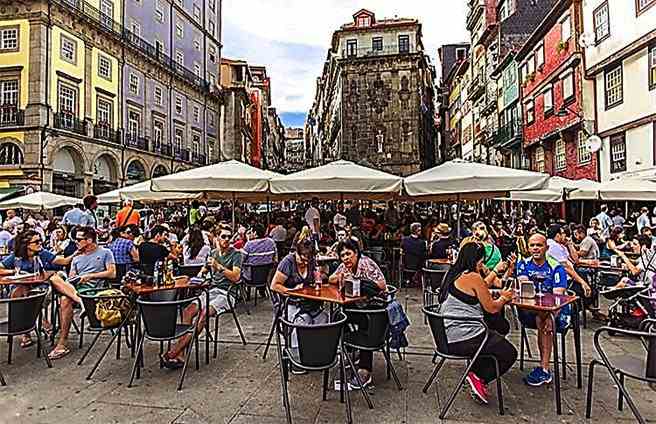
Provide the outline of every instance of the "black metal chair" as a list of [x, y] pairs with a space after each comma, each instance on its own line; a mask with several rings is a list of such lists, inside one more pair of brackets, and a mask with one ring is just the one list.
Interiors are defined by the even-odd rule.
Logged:
[[124, 318], [117, 324], [105, 328], [97, 318], [95, 313], [97, 305], [101, 299], [106, 300], [118, 300], [123, 299], [129, 301], [129, 297], [125, 295], [105, 296], [98, 296], [98, 293], [106, 289], [87, 289], [78, 294], [83, 302], [89, 324], [86, 330], [96, 334], [92, 342], [76, 365], [80, 366], [98, 341], [101, 334], [108, 331], [112, 333], [112, 337], [102, 353], [85, 379], [90, 380], [93, 375], [113, 344], [117, 339], [116, 359], [120, 359], [121, 347], [121, 333], [125, 328], [125, 337], [128, 348], [132, 348], [131, 341], [132, 343], [130, 328], [135, 306], [132, 302], [130, 310]]
[[[287, 422], [291, 424], [292, 420], [288, 389], [290, 365], [309, 372], [323, 372], [323, 383], [322, 392], [323, 400], [326, 400], [329, 375], [329, 370], [339, 365], [340, 371], [340, 400], [346, 395], [346, 404], [347, 422], [352, 423], [350, 395], [346, 387], [346, 374], [343, 351], [340, 347], [343, 330], [347, 318], [342, 312], [333, 323], [314, 325], [299, 325], [280, 318], [277, 333], [277, 341], [281, 380], [281, 386], [284, 406], [286, 411]], [[289, 334], [295, 329], [298, 339], [298, 347], [294, 348], [290, 346], [282, 347], [281, 334], [285, 335]]]
[[[423, 303], [423, 307], [424, 307], [438, 303], [435, 298], [438, 295], [443, 281], [450, 268], [448, 265], [441, 266], [434, 268], [423, 267], [422, 272], [422, 281]], [[424, 319], [425, 323], [427, 322], [426, 316]]]
[[[390, 373], [394, 380], [399, 391], [403, 389], [391, 360], [389, 341], [389, 317], [386, 309], [345, 309], [344, 311], [349, 319], [357, 323], [361, 323], [366, 322], [366, 329], [361, 326], [355, 331], [346, 332], [344, 335], [344, 345], [349, 348], [372, 352], [381, 351], [385, 358], [389, 377]], [[351, 358], [347, 356], [350, 366], [355, 368]], [[358, 380], [360, 387], [362, 387], [362, 383], [359, 379], [357, 371], [355, 375]]]
[[219, 332], [219, 321], [221, 316], [230, 313], [239, 333], [243, 345], [245, 346], [247, 343], [236, 312], [233, 299], [240, 299], [241, 283], [231, 284], [228, 290], [227, 300], [229, 305], [229, 310], [218, 311], [213, 317], [208, 317], [207, 319], [214, 318], [214, 333], [212, 337], [213, 341], [213, 358], [217, 358], [218, 354]]
[[[467, 376], [476, 360], [480, 357], [484, 357], [493, 359], [496, 369], [496, 376], [497, 393], [499, 408], [499, 414], [504, 416], [503, 398], [502, 387], [498, 361], [493, 355], [481, 355], [482, 349], [489, 337], [490, 331], [483, 318], [461, 317], [439, 314], [439, 309], [440, 305], [430, 305], [421, 309], [426, 316], [434, 340], [436, 353], [441, 358], [423, 389], [423, 393], [426, 393], [436, 378], [439, 372], [446, 360], [467, 361], [467, 366], [454, 390], [451, 394], [446, 404], [440, 412], [439, 419], [444, 419], [455, 398], [464, 384]], [[477, 322], [485, 327], [485, 336], [474, 355], [470, 356], [463, 356], [451, 354], [448, 349], [448, 344], [444, 321], [446, 319], [462, 322]]]
[[[593, 359], [590, 363], [588, 377], [588, 388], [586, 400], [586, 418], [591, 418], [592, 400], [592, 392], [594, 381], [594, 368], [598, 365], [605, 367], [618, 390], [618, 409], [622, 412], [625, 398], [637, 421], [642, 424], [646, 423], [624, 383], [626, 377], [648, 384], [656, 384], [656, 320], [650, 319], [643, 322], [640, 331], [609, 327], [602, 327], [595, 332], [593, 341], [598, 358]], [[609, 356], [603, 346], [606, 340], [600, 337], [604, 333], [608, 334], [612, 333], [630, 337], [622, 343], [628, 343], [632, 341], [640, 341], [645, 350], [645, 357], [630, 356], [625, 353], [620, 356]]]
[[268, 297], [269, 289], [269, 283], [272, 270], [273, 270], [274, 264], [270, 264], [250, 266], [251, 276], [251, 280], [242, 279], [243, 286], [250, 292], [251, 288], [255, 289], [254, 300], [254, 305], [256, 308], [257, 304], [258, 292], [263, 290]]
[[[0, 304], [4, 304], [8, 305], [8, 310], [7, 321], [0, 323], [0, 337], [4, 336], [8, 337], [8, 364], [11, 364], [13, 347], [13, 337], [28, 334], [36, 330], [37, 342], [37, 356], [43, 354], [48, 368], [53, 368], [41, 338], [41, 312], [45, 298], [48, 293], [46, 291], [30, 292], [28, 296], [15, 298], [0, 299]], [[0, 384], [4, 386], [6, 383], [0, 372]]]
[[263, 354], [263, 361], [265, 361], [275, 331], [279, 324], [279, 321], [282, 316], [285, 307], [285, 303], [282, 297], [276, 292], [270, 291], [272, 304], [272, 322], [267, 341]]
[[[562, 364], [562, 373], [563, 381], [567, 379], [566, 335], [572, 330], [574, 340], [577, 372], [577, 388], [582, 388], [582, 359], [580, 325], [580, 315], [579, 304], [578, 301], [570, 304], [573, 310], [571, 314], [571, 321], [570, 325], [563, 329], [555, 329], [561, 336], [561, 343], [560, 341]], [[520, 370], [524, 371], [524, 353], [525, 347], [528, 348], [528, 336], [525, 325], [519, 319], [520, 325], [520, 342], [519, 365]], [[567, 295], [571, 296], [575, 296], [575, 292], [567, 291]], [[561, 365], [554, 363], [554, 367]]]
[[413, 255], [410, 255], [402, 251], [401, 252], [401, 274], [399, 283], [402, 287], [404, 283], [413, 281], [417, 273], [420, 272], [423, 267], [424, 259]]
[[144, 326], [144, 331], [139, 341], [128, 387], [132, 387], [135, 377], [140, 379], [140, 371], [142, 360], [144, 342], [146, 339], [158, 342], [170, 341], [178, 339], [190, 333], [193, 338], [186, 349], [185, 360], [177, 389], [181, 391], [190, 357], [191, 349], [195, 347], [197, 369], [199, 363], [198, 340], [196, 333], [196, 327], [201, 314], [195, 316], [190, 324], [178, 324], [178, 314], [180, 310], [195, 302], [200, 311], [201, 303], [199, 297], [195, 297], [173, 301], [149, 301], [138, 298], [137, 303]]
[[656, 293], [652, 294], [649, 293], [649, 290], [644, 290], [646, 291], [636, 294], [636, 300], [637, 302], [645, 312], [649, 319], [656, 319]]
[[183, 265], [178, 267], [178, 275], [181, 275], [190, 277], [190, 278], [198, 276], [198, 275], [203, 267], [202, 265]]

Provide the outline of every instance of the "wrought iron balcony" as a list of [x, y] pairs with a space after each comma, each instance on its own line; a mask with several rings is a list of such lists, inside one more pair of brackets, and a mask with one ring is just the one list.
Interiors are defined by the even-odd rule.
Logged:
[[510, 144], [515, 141], [521, 139], [523, 132], [523, 125], [519, 122], [513, 122], [498, 128], [488, 134], [488, 145], [493, 146], [498, 146], [502, 147], [506, 145]]
[[172, 156], [172, 145], [168, 143], [162, 143], [161, 140], [156, 140], [152, 142], [151, 142], [149, 147], [151, 152], [157, 154], [165, 156]]
[[99, 139], [107, 141], [114, 143], [120, 144], [120, 135], [119, 131], [113, 129], [108, 122], [100, 121], [95, 124], [94, 129], [93, 136], [95, 139]]
[[71, 112], [59, 112], [54, 114], [54, 124], [55, 128], [61, 129], [74, 132], [82, 135], [86, 135], [85, 123], [77, 117]]
[[0, 106], [0, 127], [5, 127], [20, 126], [24, 125], [24, 110], [18, 108], [17, 105], [11, 104], [5, 104]]
[[189, 162], [190, 158], [190, 153], [189, 149], [185, 148], [175, 147], [174, 150], [174, 158], [177, 160]]
[[135, 133], [126, 133], [125, 138], [125, 146], [128, 147], [134, 148], [145, 151], [149, 151], [149, 139], [145, 137], [139, 135]]
[[479, 98], [485, 91], [486, 80], [484, 75], [478, 72], [474, 77], [470, 83], [468, 95], [473, 100]]
[[206, 165], [207, 163], [206, 155], [201, 153], [192, 153], [192, 162], [199, 165]]
[[395, 44], [391, 45], [380, 46], [379, 48], [374, 48], [374, 46], [351, 49], [347, 48], [342, 49], [341, 56], [343, 58], [361, 58], [381, 56], [403, 54], [411, 53], [415, 51], [414, 46], [410, 45], [400, 45]]

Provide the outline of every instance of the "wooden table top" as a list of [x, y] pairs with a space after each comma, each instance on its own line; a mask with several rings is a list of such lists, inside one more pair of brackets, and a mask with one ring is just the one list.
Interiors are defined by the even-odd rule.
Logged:
[[174, 278], [175, 285], [169, 286], [162, 286], [158, 287], [152, 286], [129, 284], [127, 284], [123, 287], [137, 295], [145, 295], [154, 293], [159, 291], [177, 289], [203, 289], [207, 288], [211, 285], [207, 282], [199, 283], [190, 283], [191, 279], [187, 276], [178, 276]]
[[340, 260], [339, 257], [331, 255], [317, 255], [315, 258], [318, 263], [325, 262], [338, 261]]
[[540, 297], [536, 296], [532, 298], [526, 298], [514, 297], [511, 303], [520, 309], [529, 310], [539, 312], [557, 312], [565, 306], [574, 302], [579, 298], [577, 296], [559, 295], [550, 293], [546, 293]]
[[610, 271], [617, 272], [623, 272], [627, 270], [620, 266], [612, 266], [608, 263], [601, 262], [597, 261], [591, 262], [577, 263], [578, 267], [591, 269], [596, 270]]
[[444, 258], [440, 259], [428, 259], [427, 261], [433, 264], [444, 265], [451, 265], [451, 261], [447, 258]]
[[47, 271], [37, 275], [32, 275], [28, 277], [17, 279], [7, 278], [7, 276], [0, 278], [0, 286], [13, 285], [38, 285], [48, 283], [48, 280], [56, 273], [53, 271]]
[[341, 294], [336, 286], [328, 284], [322, 284], [320, 291], [317, 291], [314, 286], [308, 286], [298, 289], [288, 291], [281, 294], [295, 298], [300, 298], [317, 301], [333, 303], [343, 305], [350, 304], [368, 299], [364, 296], [358, 297], [346, 297]]

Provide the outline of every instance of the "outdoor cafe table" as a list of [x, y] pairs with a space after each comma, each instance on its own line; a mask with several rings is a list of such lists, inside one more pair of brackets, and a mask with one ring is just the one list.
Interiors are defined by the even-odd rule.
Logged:
[[[5, 276], [0, 278], [0, 286], [3, 288], [14, 285], [19, 285], [31, 287], [35, 287], [44, 284], [50, 284], [49, 279], [56, 273], [53, 271], [46, 271], [36, 275], [31, 275], [21, 278], [17, 278], [10, 276]], [[54, 305], [55, 299], [55, 291], [51, 289], [51, 300], [52, 304], [51, 311], [51, 322], [53, 324], [55, 311]], [[40, 357], [41, 350], [40, 337], [36, 338], [38, 343], [37, 350], [37, 356]], [[39, 310], [39, 330], [41, 327], [41, 322], [42, 314]], [[54, 343], [54, 328], [52, 334], [52, 340]]]
[[[139, 284], [127, 284], [123, 287], [137, 296], [144, 296], [167, 290], [181, 290], [185, 289], [194, 290], [202, 290], [205, 292], [206, 300], [206, 305], [210, 305], [209, 292], [210, 285], [208, 282], [192, 283], [190, 278], [187, 276], [178, 276], [174, 278], [174, 285], [166, 286], [155, 286]], [[206, 364], [209, 364], [210, 326], [209, 319], [205, 319], [205, 354]], [[140, 324], [141, 320], [140, 317], [137, 321], [137, 340], [139, 340], [141, 331]]]
[[[553, 326], [553, 348], [554, 376], [555, 380], [554, 385], [554, 392], [556, 404], [556, 411], [559, 416], [562, 412], [561, 403], [560, 376], [558, 350], [558, 334], [556, 330], [556, 315], [562, 308], [577, 301], [578, 296], [559, 295], [550, 293], [546, 293], [541, 296], [537, 296], [530, 298], [522, 298], [518, 296], [514, 297], [511, 304], [520, 309], [532, 312], [541, 313], [546, 313], [550, 316]], [[576, 355], [580, 355], [580, 351], [577, 350]], [[574, 337], [581, 337], [578, 333]], [[574, 331], [579, 331], [576, 327]], [[578, 376], [580, 383], [580, 374]], [[576, 316], [572, 318], [578, 319]], [[576, 372], [580, 372], [579, 368]]]

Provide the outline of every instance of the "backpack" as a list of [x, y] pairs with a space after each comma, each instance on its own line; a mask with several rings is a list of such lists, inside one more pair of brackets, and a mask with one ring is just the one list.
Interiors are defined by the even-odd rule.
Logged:
[[96, 317], [101, 324], [103, 328], [113, 327], [120, 325], [133, 309], [130, 302], [123, 294], [120, 290], [114, 289], [109, 289], [100, 292], [96, 295], [100, 298], [97, 302], [95, 313]]

